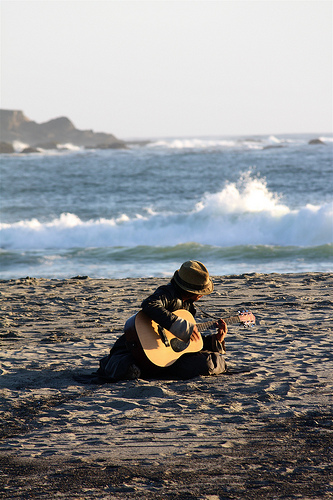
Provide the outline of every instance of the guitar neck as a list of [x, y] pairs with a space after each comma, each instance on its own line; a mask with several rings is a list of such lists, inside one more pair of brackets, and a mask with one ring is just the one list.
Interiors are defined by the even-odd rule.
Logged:
[[[200, 333], [201, 332], [207, 330], [214, 326], [216, 327], [217, 325], [217, 320], [212, 320], [214, 321], [210, 321], [201, 323], [197, 323], [196, 325]], [[237, 324], [240, 322], [239, 317], [240, 316], [229, 316], [231, 317], [223, 318], [223, 320], [228, 324]]]

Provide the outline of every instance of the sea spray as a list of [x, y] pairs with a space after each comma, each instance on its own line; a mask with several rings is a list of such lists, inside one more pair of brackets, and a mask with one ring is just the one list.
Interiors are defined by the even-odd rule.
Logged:
[[170, 212], [166, 213], [147, 212], [145, 216], [139, 214], [132, 218], [124, 214], [117, 218], [82, 221], [76, 214], [66, 213], [48, 222], [41, 222], [36, 219], [21, 221], [12, 224], [4, 223], [0, 224], [0, 231], [2, 247], [8, 249], [86, 248], [91, 247], [151, 245], [156, 246], [178, 245], [184, 243], [194, 242], [204, 245], [211, 245], [222, 247], [242, 245], [317, 246], [332, 242], [333, 203], [320, 206], [307, 205], [297, 210], [291, 210], [285, 204], [281, 204], [277, 195], [269, 191], [265, 181], [246, 174], [241, 178], [239, 185], [227, 182], [223, 190], [217, 193], [207, 194], [195, 206], [192, 211], [185, 213]]
[[[322, 133], [315, 136], [297, 135], [279, 136], [175, 138], [152, 140], [144, 146], [134, 145], [123, 151], [107, 150], [64, 149], [45, 151], [31, 155], [3, 155], [0, 167], [2, 190], [0, 237], [0, 278], [5, 279], [27, 276], [62, 278], [79, 274], [94, 277], [169, 276], [187, 258], [195, 258], [206, 263], [213, 274], [238, 274], [246, 272], [293, 272], [333, 270], [332, 199], [332, 138]], [[321, 141], [314, 145], [309, 144], [309, 140], [320, 137]]]

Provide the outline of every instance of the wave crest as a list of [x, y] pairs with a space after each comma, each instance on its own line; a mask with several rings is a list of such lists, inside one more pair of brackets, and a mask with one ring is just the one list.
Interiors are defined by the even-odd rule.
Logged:
[[332, 243], [333, 203], [320, 206], [308, 205], [294, 211], [286, 205], [281, 203], [279, 197], [268, 189], [265, 180], [251, 177], [251, 173], [245, 173], [237, 184], [228, 182], [222, 191], [215, 193], [208, 193], [187, 213], [157, 213], [153, 211], [131, 217], [124, 213], [118, 218], [102, 218], [84, 221], [76, 214], [62, 213], [59, 217], [47, 222], [42, 222], [36, 219], [25, 220], [10, 224], [0, 224], [2, 248], [11, 249], [82, 248], [117, 247], [131, 247], [140, 245], [163, 246], [173, 246], [185, 243], [195, 242], [202, 245], [211, 245], [219, 247], [227, 247], [241, 245], [317, 246]]

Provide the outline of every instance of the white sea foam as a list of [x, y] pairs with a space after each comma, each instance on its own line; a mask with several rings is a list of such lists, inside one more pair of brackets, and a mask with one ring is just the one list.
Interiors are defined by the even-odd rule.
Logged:
[[63, 149], [71, 151], [78, 151], [82, 149], [82, 147], [75, 145], [71, 143], [65, 143], [63, 144], [58, 144], [58, 148], [59, 150]]
[[16, 140], [12, 143], [15, 152], [20, 152], [26, 148], [29, 147], [29, 144]]
[[274, 217], [284, 215], [289, 212], [289, 208], [285, 205], [279, 204], [279, 197], [268, 190], [265, 180], [257, 178], [252, 178], [250, 172], [242, 175], [238, 183], [227, 183], [224, 189], [220, 192], [212, 194], [207, 194], [196, 206], [197, 211], [202, 213], [207, 212], [209, 215], [217, 213], [222, 214], [243, 214], [257, 212], [268, 212]]
[[237, 144], [237, 140], [217, 139], [185, 138], [181, 139], [170, 139], [158, 140], [150, 143], [147, 147], [154, 148], [183, 149], [207, 149], [212, 148], [235, 147]]
[[333, 143], [333, 137], [325, 136], [320, 136], [319, 139], [324, 142], [327, 143]]
[[1, 247], [8, 249], [87, 248], [91, 247], [151, 245], [174, 245], [191, 242], [225, 247], [237, 245], [281, 245], [316, 246], [332, 242], [333, 212], [333, 204], [326, 204], [321, 206], [307, 205], [297, 210], [293, 210], [281, 202], [277, 196], [270, 192], [262, 179], [251, 178], [247, 173], [238, 184], [228, 183], [221, 192], [206, 194], [189, 213], [156, 213], [152, 211], [132, 217], [124, 214], [117, 218], [105, 218], [83, 221], [76, 214], [64, 213], [49, 222], [42, 222], [36, 219], [25, 220], [10, 224], [6, 223], [0, 224]]
[[274, 135], [270, 135], [272, 136], [269, 136], [268, 141], [269, 142], [273, 144], [280, 144], [281, 142], [281, 140], [280, 140], [276, 137]]
[[189, 138], [162, 138], [151, 141], [147, 146], [149, 148], [158, 149], [181, 150], [197, 150], [201, 151], [208, 150], [241, 149], [249, 150], [252, 149], [256, 149], [260, 150], [269, 147], [277, 147], [298, 145], [307, 143], [304, 138], [294, 137], [287, 137], [279, 138], [273, 135], [266, 136], [242, 137], [244, 138], [234, 137], [227, 138], [217, 137]]

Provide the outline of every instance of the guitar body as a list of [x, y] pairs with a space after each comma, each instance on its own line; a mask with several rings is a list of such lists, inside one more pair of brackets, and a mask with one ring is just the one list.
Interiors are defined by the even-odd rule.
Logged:
[[[199, 341], [194, 341], [184, 342], [176, 337], [166, 329], [162, 329], [156, 322], [151, 319], [141, 311], [128, 320], [125, 325], [125, 336], [131, 347], [134, 356], [142, 363], [145, 361], [144, 357], [148, 358], [150, 362], [159, 367], [166, 367], [171, 365], [181, 356], [186, 353], [191, 353], [200, 351], [203, 347], [203, 342], [201, 336]], [[192, 314], [186, 310], [182, 309], [174, 312], [179, 317], [188, 321], [193, 324], [196, 323]]]
[[[176, 337], [170, 332], [163, 328], [141, 311], [128, 319], [124, 328], [125, 337], [129, 348], [141, 367], [146, 367], [150, 369], [154, 366], [157, 368], [164, 368], [170, 366], [182, 355], [188, 353], [194, 353], [200, 351], [203, 347], [203, 341], [200, 335], [200, 340], [184, 342]], [[255, 323], [255, 317], [251, 312], [246, 311], [234, 316], [223, 319], [228, 324], [240, 323], [246, 326], [253, 326]], [[194, 317], [189, 311], [182, 309], [173, 312], [175, 315], [193, 324], [196, 324]], [[197, 326], [199, 332], [211, 327], [216, 327], [217, 319], [206, 323], [198, 323]]]

